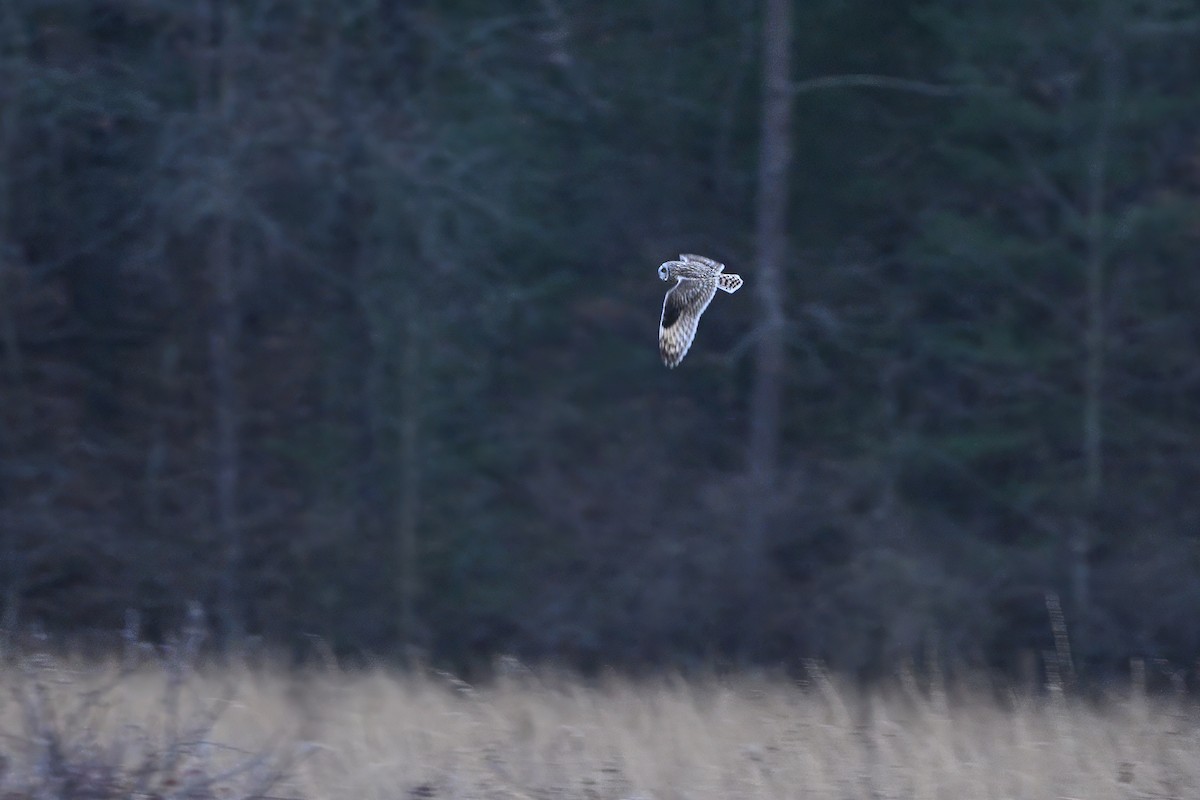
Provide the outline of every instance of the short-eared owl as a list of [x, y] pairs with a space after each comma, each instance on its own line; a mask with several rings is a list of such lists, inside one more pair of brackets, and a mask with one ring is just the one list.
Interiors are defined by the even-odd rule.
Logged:
[[736, 292], [744, 283], [739, 275], [724, 272], [724, 264], [708, 258], [691, 254], [681, 254], [679, 261], [667, 261], [660, 266], [658, 272], [663, 281], [674, 280], [675, 284], [666, 292], [659, 331], [660, 353], [664, 364], [671, 369], [677, 366], [687, 353], [694, 339], [699, 319], [714, 297], [718, 288], [729, 293]]

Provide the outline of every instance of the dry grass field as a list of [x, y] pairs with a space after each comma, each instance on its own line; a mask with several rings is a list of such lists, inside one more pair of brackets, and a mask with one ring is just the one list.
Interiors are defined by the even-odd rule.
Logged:
[[686, 680], [681, 678], [580, 680], [513, 669], [487, 687], [474, 687], [435, 673], [414, 676], [387, 669], [294, 672], [265, 666], [195, 668], [159, 661], [149, 665], [89, 664], [73, 659], [12, 659], [0, 674], [0, 798], [272, 798], [425, 800], [467, 798], [486, 800], [727, 800], [731, 798], [940, 798], [958, 800], [977, 798], [1200, 798], [1200, 716], [1186, 697], [1148, 698], [1138, 691], [1119, 692], [1100, 702], [1074, 699], [1060, 692], [1000, 693], [978, 688], [938, 688], [899, 678], [890, 689], [860, 695], [815, 671], [807, 682], [752, 676]]

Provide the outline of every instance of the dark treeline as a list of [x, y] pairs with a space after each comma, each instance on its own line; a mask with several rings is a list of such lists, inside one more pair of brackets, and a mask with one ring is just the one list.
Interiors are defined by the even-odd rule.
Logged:
[[[838, 668], [867, 673], [930, 654], [1003, 668], [1054, 645], [1047, 598], [1060, 600], [1079, 664], [1107, 672], [1138, 656], [1187, 665], [1200, 654], [1200, 41], [1196, 2], [875, 0], [774, 2], [775, 29], [757, 0], [296, 1], [292, 0], [5, 0], [0, 9], [0, 584], [4, 626], [71, 631], [118, 628], [128, 608], [166, 632], [198, 601], [228, 640], [250, 635], [288, 646], [316, 635], [340, 652], [421, 650], [452, 664], [504, 653], [583, 664], [789, 663], [817, 657]], [[715, 301], [683, 366], [667, 372], [657, 360], [658, 264], [682, 251], [716, 256], [748, 280], [744, 291]]]

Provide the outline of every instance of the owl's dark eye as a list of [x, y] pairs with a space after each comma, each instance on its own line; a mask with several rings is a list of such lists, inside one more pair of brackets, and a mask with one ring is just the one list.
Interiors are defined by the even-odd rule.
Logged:
[[665, 265], [661, 265], [658, 271], [660, 279], [665, 280], [669, 277], [669, 268]]

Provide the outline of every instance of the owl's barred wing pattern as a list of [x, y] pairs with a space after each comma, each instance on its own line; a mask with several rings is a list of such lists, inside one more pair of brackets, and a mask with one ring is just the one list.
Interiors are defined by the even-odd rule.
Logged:
[[664, 302], [659, 332], [660, 354], [665, 365], [670, 368], [677, 366], [688, 351], [694, 339], [700, 317], [714, 298], [717, 287], [715, 281], [683, 279], [667, 292]]
[[735, 293], [743, 284], [743, 280], [739, 275], [731, 273], [723, 273], [716, 276], [717, 287], [728, 293]]

